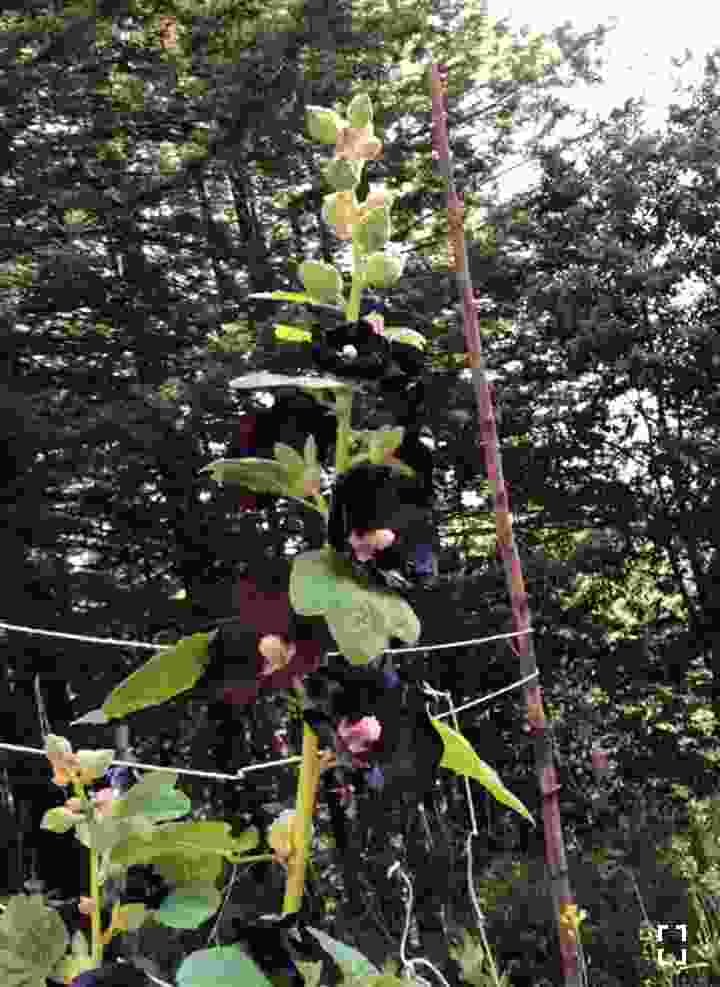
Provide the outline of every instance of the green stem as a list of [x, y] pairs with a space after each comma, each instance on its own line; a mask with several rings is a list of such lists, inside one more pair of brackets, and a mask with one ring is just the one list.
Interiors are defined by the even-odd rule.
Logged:
[[364, 263], [359, 249], [353, 241], [353, 259], [354, 265], [350, 298], [346, 308], [346, 320], [351, 323], [357, 322], [359, 316], [361, 299], [363, 287], [363, 275]]

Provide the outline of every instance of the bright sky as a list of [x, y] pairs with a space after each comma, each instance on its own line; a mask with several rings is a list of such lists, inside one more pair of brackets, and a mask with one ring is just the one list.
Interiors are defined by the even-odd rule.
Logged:
[[[600, 71], [607, 81], [603, 86], [579, 88], [568, 101], [604, 116], [631, 97], [644, 97], [648, 100], [647, 123], [650, 130], [663, 128], [666, 110], [670, 102], [683, 100], [673, 96], [674, 82], [681, 81], [685, 84], [700, 80], [705, 55], [720, 44], [720, 6], [707, 0], [686, 0], [682, 5], [643, 2], [638, 0], [547, 0], [487, 0], [489, 16], [499, 20], [509, 15], [511, 28], [516, 31], [525, 24], [533, 31], [548, 32], [568, 20], [578, 32], [591, 29], [600, 24], [617, 24], [598, 53], [606, 63]], [[693, 59], [682, 71], [672, 67], [670, 58], [683, 56], [686, 48], [692, 52]], [[519, 174], [509, 192], [519, 191], [524, 182]]]

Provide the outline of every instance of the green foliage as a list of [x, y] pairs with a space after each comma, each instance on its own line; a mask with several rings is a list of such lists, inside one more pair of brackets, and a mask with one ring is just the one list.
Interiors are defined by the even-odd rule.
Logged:
[[355, 949], [332, 938], [322, 931], [312, 927], [308, 926], [308, 930], [318, 941], [323, 949], [333, 958], [340, 968], [344, 978], [349, 979], [379, 976], [380, 972], [368, 959]]
[[467, 930], [463, 930], [463, 936], [462, 943], [456, 947], [450, 947], [450, 955], [460, 966], [462, 980], [474, 987], [511, 987], [509, 977], [503, 973], [499, 978], [494, 975], [492, 960], [488, 955], [481, 942], [471, 936]]
[[236, 987], [239, 983], [246, 987], [273, 987], [271, 982], [254, 962], [237, 946], [226, 946], [201, 950], [192, 953], [183, 961], [176, 974], [177, 987]]
[[44, 987], [45, 979], [63, 957], [69, 945], [69, 936], [60, 916], [52, 909], [45, 906], [41, 895], [18, 895], [11, 898], [5, 910], [0, 917], [0, 973], [8, 987]]
[[367, 664], [388, 648], [390, 637], [397, 637], [409, 644], [416, 643], [420, 635], [419, 621], [408, 603], [396, 594], [360, 585], [353, 576], [349, 565], [327, 545], [323, 550], [302, 553], [293, 559], [289, 591], [291, 604], [297, 613], [304, 616], [323, 616], [341, 652], [352, 664]]
[[442, 738], [444, 745], [444, 750], [440, 765], [458, 774], [474, 778], [500, 802], [513, 809], [525, 818], [534, 826], [534, 821], [530, 813], [520, 800], [505, 788], [496, 772], [492, 768], [479, 758], [467, 740], [461, 735], [439, 720], [431, 717], [431, 722]]
[[205, 633], [199, 633], [183, 639], [175, 646], [159, 652], [115, 688], [102, 706], [102, 710], [108, 719], [122, 718], [135, 711], [160, 704], [175, 696], [192, 688], [202, 674], [207, 663], [210, 635]]
[[203, 886], [195, 884], [188, 887], [181, 887], [169, 895], [153, 913], [155, 920], [161, 924], [171, 928], [184, 929], [196, 929], [215, 913], [222, 903], [222, 897], [218, 890], [212, 885]]

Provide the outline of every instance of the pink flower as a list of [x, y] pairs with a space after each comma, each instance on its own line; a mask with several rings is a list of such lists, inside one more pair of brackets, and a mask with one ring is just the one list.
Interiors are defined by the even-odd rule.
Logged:
[[364, 321], [368, 322], [373, 328], [373, 333], [380, 335], [384, 335], [384, 318], [380, 312], [373, 312], [369, 315], [364, 317]]
[[379, 739], [382, 732], [382, 726], [375, 716], [369, 716], [351, 724], [347, 719], [340, 720], [336, 731], [340, 747], [344, 747], [353, 757], [353, 766], [358, 767], [366, 766], [365, 756]]
[[110, 787], [106, 787], [96, 792], [93, 797], [93, 801], [96, 813], [99, 817], [106, 817], [110, 815], [112, 811], [112, 806], [115, 799], [115, 791]]
[[384, 550], [396, 540], [396, 533], [389, 529], [378, 529], [359, 535], [354, 529], [350, 535], [349, 540], [358, 561], [365, 562], [373, 558], [376, 552]]

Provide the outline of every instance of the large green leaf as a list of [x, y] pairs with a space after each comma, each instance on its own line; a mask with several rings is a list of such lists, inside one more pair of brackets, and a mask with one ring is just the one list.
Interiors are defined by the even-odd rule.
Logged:
[[166, 897], [160, 906], [153, 914], [155, 919], [161, 924], [171, 928], [182, 929], [196, 929], [216, 913], [222, 902], [222, 895], [214, 886], [197, 884], [178, 888], [172, 893]]
[[0, 974], [3, 984], [28, 985], [43, 984], [43, 977], [48, 975], [65, 954], [69, 944], [69, 935], [62, 919], [55, 910], [45, 905], [42, 895], [28, 896], [23, 894], [11, 897], [5, 910], [0, 917], [0, 929], [10, 949], [0, 949]]
[[197, 633], [180, 641], [173, 647], [158, 653], [116, 687], [101, 708], [109, 720], [123, 717], [140, 709], [161, 704], [177, 695], [190, 689], [200, 678], [207, 664], [210, 633]]
[[135, 863], [149, 863], [160, 857], [177, 856], [194, 857], [219, 856], [234, 862], [239, 859], [257, 844], [257, 834], [254, 830], [241, 834], [237, 839], [230, 836], [230, 823], [211, 821], [196, 821], [158, 825], [148, 840], [133, 834], [114, 848], [111, 855], [111, 863], [126, 868]]
[[279, 323], [274, 325], [274, 338], [281, 342], [301, 343], [312, 342], [312, 331], [295, 326]]
[[437, 719], [431, 717], [431, 721], [443, 740], [444, 750], [440, 765], [456, 773], [473, 778], [489, 791], [497, 801], [511, 808], [527, 819], [534, 827], [535, 823], [531, 814], [521, 801], [504, 786], [495, 770], [479, 758], [477, 754], [467, 739]]
[[254, 962], [236, 945], [197, 950], [184, 959], [175, 976], [177, 987], [273, 987], [271, 982]]
[[309, 926], [306, 929], [315, 937], [321, 946], [337, 963], [346, 978], [377, 976], [382, 972], [376, 967], [360, 952], [344, 943], [335, 940], [322, 931]]
[[257, 493], [267, 493], [279, 496], [287, 495], [291, 486], [291, 480], [286, 464], [273, 460], [249, 457], [244, 459], [217, 460], [202, 468], [201, 472], [210, 472], [215, 482], [237, 484]]
[[420, 624], [414, 612], [407, 602], [397, 594], [362, 585], [353, 578], [349, 565], [327, 547], [319, 551], [302, 553], [294, 558], [291, 572], [289, 594], [293, 609], [302, 616], [324, 616], [329, 628], [343, 655], [354, 664], [367, 664], [388, 648], [390, 637], [397, 637], [409, 644], [415, 644], [420, 637]]
[[114, 817], [121, 818], [141, 813], [152, 821], [159, 822], [175, 819], [189, 813], [192, 807], [190, 799], [183, 793], [175, 789], [177, 774], [161, 772], [150, 772], [114, 804]]

